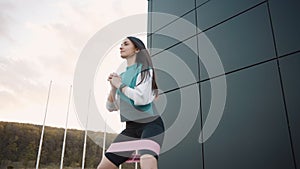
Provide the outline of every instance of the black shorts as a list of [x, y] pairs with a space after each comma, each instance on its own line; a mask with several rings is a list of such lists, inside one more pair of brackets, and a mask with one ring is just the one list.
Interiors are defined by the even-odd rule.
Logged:
[[[162, 120], [161, 117], [156, 117], [154, 120], [146, 123], [139, 123], [131, 121], [126, 122], [126, 129], [125, 129], [117, 136], [113, 142], [113, 143], [143, 139], [147, 138], [154, 141], [160, 145], [160, 147], [162, 146], [164, 135], [164, 125]], [[134, 152], [120, 152], [114, 153], [110, 152], [106, 152], [105, 155], [110, 161], [118, 167], [121, 164], [128, 160], [131, 155]], [[158, 155], [150, 150], [139, 150], [139, 154], [141, 155], [145, 154], [149, 154], [153, 155], [156, 159], [158, 159]]]

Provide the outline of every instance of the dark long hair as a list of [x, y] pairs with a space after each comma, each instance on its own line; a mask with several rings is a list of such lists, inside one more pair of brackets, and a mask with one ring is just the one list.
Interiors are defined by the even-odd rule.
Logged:
[[141, 40], [135, 37], [130, 36], [128, 37], [127, 37], [134, 45], [139, 51], [136, 55], [136, 63], [140, 64], [142, 65], [141, 76], [141, 81], [136, 85], [140, 85], [143, 81], [146, 78], [151, 75], [150, 74], [149, 69], [152, 69], [153, 73], [152, 80], [152, 89], [155, 93], [156, 96], [158, 96], [158, 87], [156, 82], [156, 78], [154, 69], [150, 54], [149, 53], [144, 44]]

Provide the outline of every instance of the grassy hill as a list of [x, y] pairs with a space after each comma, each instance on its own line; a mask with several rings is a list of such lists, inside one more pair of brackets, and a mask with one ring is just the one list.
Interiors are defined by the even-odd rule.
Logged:
[[[35, 168], [42, 126], [38, 125], [7, 122], [0, 122], [0, 168], [6, 169], [10, 166], [14, 168]], [[43, 144], [39, 168], [59, 168], [60, 164], [64, 132], [64, 128], [45, 127]], [[68, 129], [66, 143], [64, 158], [64, 168], [81, 168], [84, 138], [84, 131], [80, 130]], [[102, 146], [98, 146], [103, 144], [103, 132], [97, 132], [87, 131], [93, 136], [93, 140], [88, 137], [86, 147], [85, 168], [96, 168], [97, 165], [102, 157]], [[110, 145], [113, 140], [116, 136], [116, 134], [107, 133], [106, 147]], [[126, 165], [121, 168], [132, 168], [132, 166], [126, 166]]]

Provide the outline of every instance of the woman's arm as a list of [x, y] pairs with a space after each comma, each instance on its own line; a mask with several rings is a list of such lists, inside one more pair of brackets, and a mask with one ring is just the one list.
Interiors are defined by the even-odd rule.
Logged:
[[107, 110], [111, 112], [113, 111], [117, 111], [119, 108], [119, 107], [116, 100], [116, 90], [117, 90], [115, 86], [112, 85], [111, 80], [113, 76], [117, 76], [115, 75], [117, 74], [113, 73], [111, 74], [110, 74], [107, 80], [109, 81], [111, 85], [111, 89], [108, 97], [106, 102], [106, 106]]
[[111, 89], [111, 90], [107, 99], [106, 106], [107, 110], [110, 112], [114, 111], [118, 111], [119, 109], [119, 108], [116, 97], [116, 91], [115, 89]]
[[110, 91], [108, 98], [109, 103], [110, 102], [114, 102], [115, 101], [116, 89], [114, 88], [113, 87]]
[[[131, 88], [128, 86], [122, 88], [122, 92], [129, 98], [134, 101], [134, 104], [137, 105], [145, 105], [150, 103], [155, 99], [155, 95], [152, 89], [152, 81], [153, 71], [151, 68], [149, 71], [150, 75], [145, 78], [142, 83], [137, 86], [133, 87], [135, 88]], [[141, 81], [141, 74], [139, 74], [137, 78], [136, 85]]]

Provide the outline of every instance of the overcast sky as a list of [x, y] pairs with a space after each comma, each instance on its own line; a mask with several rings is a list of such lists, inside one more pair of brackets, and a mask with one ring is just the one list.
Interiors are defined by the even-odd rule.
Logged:
[[[50, 80], [53, 81], [48, 110], [46, 125], [61, 127], [65, 126], [66, 115], [68, 102], [69, 88], [72, 83], [76, 62], [82, 49], [90, 38], [103, 27], [114, 21], [126, 16], [147, 12], [147, 0], [110, 0], [108, 1], [96, 0], [2, 0], [0, 2], [0, 121], [7, 121], [42, 124], [44, 116], [48, 91]], [[81, 129], [74, 111], [73, 106], [71, 106], [68, 124], [69, 128]], [[107, 119], [113, 123], [119, 124], [118, 114], [114, 113]], [[118, 45], [113, 52], [119, 60], [115, 62], [122, 62], [118, 55]]]

